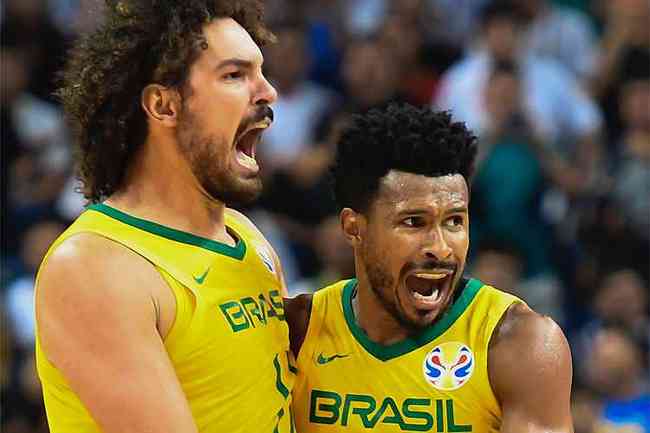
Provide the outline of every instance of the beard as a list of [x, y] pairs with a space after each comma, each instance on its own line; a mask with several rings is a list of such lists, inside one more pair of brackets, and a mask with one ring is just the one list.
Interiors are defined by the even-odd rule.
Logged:
[[[232, 144], [228, 142], [225, 137], [214, 135], [204, 134], [199, 122], [194, 113], [188, 110], [184, 106], [181, 112], [177, 137], [180, 150], [190, 165], [192, 172], [203, 189], [210, 198], [221, 202], [229, 206], [236, 206], [249, 204], [258, 198], [262, 190], [262, 181], [258, 175], [246, 178], [239, 176], [230, 171], [228, 157], [223, 153], [230, 153]], [[245, 128], [256, 116], [252, 117], [243, 121], [239, 129]]]
[[412, 320], [405, 312], [396, 294], [398, 290], [396, 280], [390, 273], [385, 270], [388, 267], [384, 265], [379, 257], [373, 255], [371, 252], [379, 250], [371, 245], [367, 245], [362, 254], [364, 265], [371, 289], [385, 310], [403, 327], [413, 333], [418, 331], [425, 327], [420, 322]]

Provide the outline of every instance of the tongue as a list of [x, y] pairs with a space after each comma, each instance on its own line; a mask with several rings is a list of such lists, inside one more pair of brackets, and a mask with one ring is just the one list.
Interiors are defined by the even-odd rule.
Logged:
[[410, 289], [419, 294], [424, 296], [428, 296], [432, 294], [434, 290], [438, 287], [437, 281], [428, 279], [421, 278], [414, 276], [410, 276], [407, 280], [407, 285]]

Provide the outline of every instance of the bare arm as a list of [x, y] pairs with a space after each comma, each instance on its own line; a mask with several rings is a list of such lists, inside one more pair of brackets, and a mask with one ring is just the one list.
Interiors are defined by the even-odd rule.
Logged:
[[490, 381], [501, 404], [503, 413], [501, 433], [574, 433], [570, 411], [570, 395], [572, 375], [571, 358], [568, 344], [560, 328], [549, 318], [542, 317], [522, 304], [515, 304], [509, 309], [495, 333], [489, 351], [489, 371]]
[[289, 327], [290, 343], [290, 348], [296, 359], [297, 359], [308, 329], [310, 319], [313, 294], [302, 294], [292, 298], [284, 298], [284, 304], [286, 319]]
[[127, 249], [109, 240], [95, 235], [83, 234], [66, 240], [50, 258], [40, 273], [36, 296], [36, 309], [39, 338], [47, 357], [62, 373], [96, 421], [106, 433], [147, 433], [151, 432], [198, 433], [187, 402], [165, 349], [158, 327], [158, 300], [155, 291], [169, 288], [149, 262]]

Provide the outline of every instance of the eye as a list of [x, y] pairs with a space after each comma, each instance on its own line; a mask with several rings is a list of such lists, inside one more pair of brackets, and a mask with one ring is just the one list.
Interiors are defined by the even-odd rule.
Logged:
[[423, 217], [414, 216], [413, 217], [409, 217], [402, 220], [402, 224], [408, 227], [414, 227], [412, 228], [421, 227], [425, 224]]
[[238, 70], [238, 71], [231, 72], [224, 75], [224, 78], [227, 80], [234, 80], [242, 78], [244, 75], [244, 73], [243, 72]]
[[464, 224], [464, 220], [462, 216], [458, 215], [457, 215], [450, 217], [447, 221], [448, 225], [453, 226], [461, 226]]

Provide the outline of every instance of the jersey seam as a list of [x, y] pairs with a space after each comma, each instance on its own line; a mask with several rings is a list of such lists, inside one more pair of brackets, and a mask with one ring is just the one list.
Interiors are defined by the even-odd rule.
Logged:
[[91, 210], [102, 214], [110, 218], [135, 228], [166, 239], [194, 246], [227, 256], [240, 261], [245, 257], [247, 246], [242, 236], [234, 231], [231, 227], [226, 226], [227, 229], [234, 232], [237, 236], [237, 243], [235, 247], [210, 239], [195, 235], [187, 232], [162, 225], [158, 223], [133, 216], [103, 203], [96, 203], [88, 207], [87, 210]]

